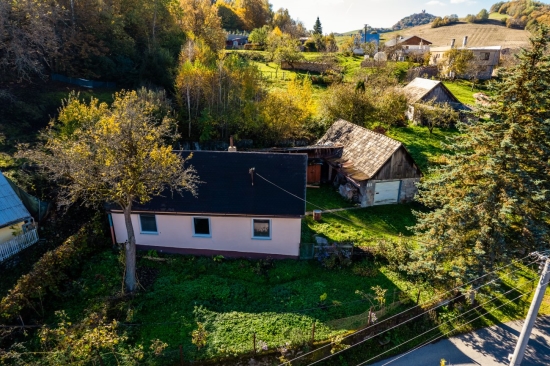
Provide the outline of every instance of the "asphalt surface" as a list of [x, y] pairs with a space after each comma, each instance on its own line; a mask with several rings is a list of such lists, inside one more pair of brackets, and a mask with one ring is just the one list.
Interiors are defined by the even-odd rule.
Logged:
[[[520, 320], [494, 326], [440, 341], [423, 347], [400, 358], [396, 356], [371, 365], [378, 366], [440, 366], [440, 359], [446, 359], [446, 366], [470, 366], [479, 365], [486, 366], [509, 365], [508, 355], [513, 353], [524, 322]], [[522, 366], [550, 366], [550, 317], [538, 318], [530, 338]]]

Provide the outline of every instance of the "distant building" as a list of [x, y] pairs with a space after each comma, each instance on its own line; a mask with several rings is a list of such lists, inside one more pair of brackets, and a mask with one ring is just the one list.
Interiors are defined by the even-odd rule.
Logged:
[[[495, 69], [499, 64], [502, 47], [498, 46], [467, 47], [467, 41], [468, 37], [464, 37], [463, 45], [458, 49], [466, 49], [474, 52], [474, 61], [477, 66], [476, 71], [476, 77], [481, 80], [486, 80], [491, 78]], [[436, 47], [430, 48], [431, 55], [430, 64], [433, 65], [439, 65], [445, 58], [445, 53], [456, 47], [453, 39], [450, 46]], [[467, 79], [475, 75], [466, 74], [462, 75], [455, 75]]]
[[415, 35], [411, 36], [394, 38], [386, 41], [384, 45], [386, 49], [389, 48], [399, 48], [402, 53], [406, 55], [413, 53], [426, 53], [430, 51], [430, 46], [433, 43]]
[[226, 39], [226, 48], [233, 49], [238, 49], [243, 48], [244, 45], [248, 43], [248, 36], [246, 35], [231, 34], [227, 34]]

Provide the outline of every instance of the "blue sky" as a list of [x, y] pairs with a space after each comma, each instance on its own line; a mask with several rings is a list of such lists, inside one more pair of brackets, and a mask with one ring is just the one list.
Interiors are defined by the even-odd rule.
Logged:
[[319, 16], [325, 33], [334, 32], [345, 32], [362, 28], [365, 23], [375, 27], [390, 27], [402, 18], [411, 14], [421, 12], [424, 8], [428, 13], [438, 16], [456, 14], [462, 17], [470, 13], [476, 14], [483, 8], [488, 9], [499, 0], [269, 0], [273, 5], [273, 11], [282, 8], [287, 8], [293, 18], [303, 21], [308, 29], [312, 29], [317, 16]]

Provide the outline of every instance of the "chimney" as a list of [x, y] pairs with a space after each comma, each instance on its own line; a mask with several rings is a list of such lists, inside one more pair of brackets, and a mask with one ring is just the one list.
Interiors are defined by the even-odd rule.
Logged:
[[233, 141], [233, 137], [231, 134], [230, 139], [230, 145], [228, 149], [228, 152], [236, 152], [237, 150], [237, 149], [234, 145]]
[[451, 42], [451, 48], [454, 48], [455, 44], [455, 39], [452, 39]]
[[466, 47], [468, 39], [468, 36], [464, 36], [463, 43], [462, 47], [463, 46], [464, 49]]

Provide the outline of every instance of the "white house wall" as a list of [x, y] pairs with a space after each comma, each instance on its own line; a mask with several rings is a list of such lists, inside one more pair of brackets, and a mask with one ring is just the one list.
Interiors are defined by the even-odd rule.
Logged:
[[[132, 219], [137, 245], [155, 248], [170, 250], [174, 252], [185, 252], [201, 254], [214, 254], [218, 252], [231, 252], [238, 256], [240, 252], [245, 256], [249, 254], [259, 254], [294, 257], [298, 257], [301, 234], [301, 218], [271, 218], [271, 239], [252, 239], [252, 219], [267, 219], [263, 217], [204, 216], [170, 215], [156, 215], [158, 234], [141, 234], [138, 214], [133, 214]], [[210, 217], [210, 223], [211, 237], [193, 237], [193, 217]], [[117, 242], [121, 243], [127, 241], [127, 234], [123, 214], [111, 213]]]

